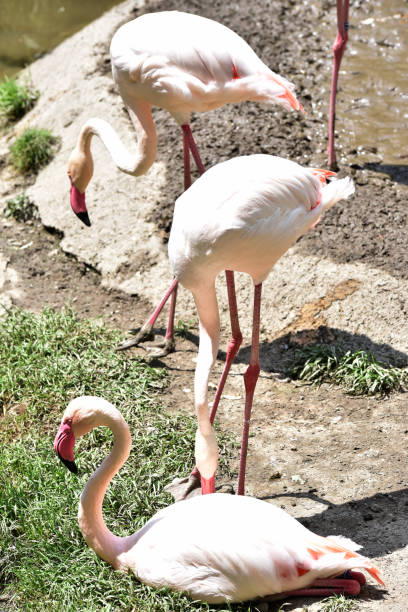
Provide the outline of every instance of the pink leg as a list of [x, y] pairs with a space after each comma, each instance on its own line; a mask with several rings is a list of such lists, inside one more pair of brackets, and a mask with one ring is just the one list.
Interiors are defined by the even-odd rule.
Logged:
[[185, 191], [191, 186], [192, 182], [191, 176], [190, 161], [190, 151], [188, 138], [187, 133], [187, 128], [190, 129], [188, 125], [182, 125], [183, 137], [183, 143], [184, 165], [184, 189]]
[[174, 288], [171, 294], [171, 299], [169, 317], [168, 326], [166, 331], [165, 340], [168, 341], [172, 341], [174, 338], [174, 324], [175, 308], [177, 296], [178, 286], [178, 280], [175, 284], [176, 278], [173, 282], [174, 284]]
[[245, 388], [246, 392], [246, 397], [244, 419], [244, 423], [242, 435], [241, 451], [237, 493], [240, 495], [245, 495], [245, 474], [250, 422], [252, 406], [255, 388], [259, 375], [260, 370], [259, 363], [259, 341], [260, 319], [260, 313], [262, 282], [254, 287], [253, 329], [252, 334], [252, 343], [250, 363], [244, 375]]
[[[148, 320], [134, 337], [119, 344], [116, 350], [125, 350], [140, 343], [144, 340], [150, 339], [153, 334], [153, 326], [163, 307], [171, 295], [172, 299], [170, 309], [168, 324], [162, 350], [153, 351], [156, 356], [163, 356], [174, 350], [174, 320], [176, 299], [176, 295], [178, 280], [174, 278], [173, 282]], [[185, 190], [189, 188], [191, 184], [190, 157], [190, 149], [200, 174], [204, 174], [205, 170], [203, 165], [189, 125], [182, 125], [183, 136], [184, 174], [184, 186]]]
[[262, 601], [276, 601], [296, 596], [309, 597], [326, 597], [335, 594], [344, 594], [354, 596], [358, 595], [360, 591], [360, 583], [353, 579], [322, 579], [315, 581], [306, 588], [289, 591], [284, 592], [262, 598]]
[[189, 124], [183, 124], [182, 126], [183, 134], [185, 138], [189, 148], [192, 154], [198, 170], [201, 175], [205, 172], [205, 168], [202, 162], [195, 142]]
[[240, 330], [235, 290], [234, 273], [230, 270], [225, 271], [229, 305], [231, 328], [231, 336], [226, 353], [226, 359], [223, 371], [219, 381], [210, 415], [210, 422], [213, 424], [221, 396], [232, 364], [239, 349], [242, 342], [242, 334]]
[[[147, 339], [151, 336], [152, 332], [153, 326], [156, 320], [168, 299], [173, 292], [177, 290], [178, 281], [179, 280], [175, 278], [169, 288], [164, 295], [159, 304], [149, 318], [142, 327], [135, 337], [129, 340], [122, 342], [117, 348], [117, 350], [124, 350], [131, 347], [136, 345], [140, 342]], [[174, 317], [174, 309], [175, 303], [173, 306], [173, 319]], [[166, 340], [168, 336], [166, 332]]]
[[335, 117], [335, 106], [339, 71], [342, 58], [348, 39], [348, 30], [349, 0], [337, 0], [337, 18], [338, 32], [333, 46], [334, 60], [332, 76], [329, 117], [329, 131], [328, 154], [328, 161], [330, 169], [337, 169], [336, 157], [334, 143]]

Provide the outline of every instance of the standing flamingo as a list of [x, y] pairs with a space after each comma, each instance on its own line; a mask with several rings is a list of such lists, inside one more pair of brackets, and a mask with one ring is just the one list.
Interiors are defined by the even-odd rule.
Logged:
[[[200, 337], [195, 376], [195, 408], [198, 419], [196, 439], [196, 468], [188, 478], [175, 481], [169, 489], [178, 500], [198, 485], [200, 473], [202, 493], [214, 492], [214, 476], [218, 461], [218, 447], [212, 424], [227, 375], [242, 340], [235, 294], [233, 271], [245, 272], [252, 276], [254, 287], [254, 300], [252, 346], [249, 366], [244, 375], [246, 398], [238, 486], [238, 493], [244, 495], [245, 468], [250, 418], [255, 387], [259, 374], [259, 338], [261, 291], [263, 282], [276, 262], [302, 233], [317, 223], [322, 213], [341, 199], [347, 197], [355, 191], [352, 181], [348, 178], [325, 184], [325, 178], [334, 174], [330, 171], [304, 168], [296, 163], [282, 158], [266, 155], [251, 155], [230, 160], [213, 167], [198, 179], [176, 202], [168, 250], [174, 275], [193, 295], [199, 316]], [[215, 397], [211, 415], [208, 406], [208, 380], [218, 352], [220, 325], [215, 286], [216, 275], [222, 270], [227, 270], [227, 286], [229, 298], [232, 335], [227, 351], [226, 362]]]
[[384, 584], [377, 570], [368, 559], [354, 552], [359, 546], [342, 536], [321, 537], [314, 534], [281, 509], [269, 503], [252, 498], [222, 494], [202, 496], [180, 502], [161, 510], [133, 535], [122, 537], [114, 536], [105, 524], [102, 513], [104, 495], [111, 480], [129, 456], [131, 441], [129, 429], [121, 414], [112, 404], [101, 398], [87, 396], [72, 400], [65, 411], [54, 444], [54, 450], [71, 471], [77, 472], [74, 456], [75, 439], [87, 433], [97, 426], [108, 426], [113, 433], [114, 439], [112, 451], [87, 482], [80, 499], [78, 518], [81, 531], [87, 543], [96, 553], [116, 569], [131, 569], [139, 580], [155, 587], [169, 587], [174, 590], [188, 593], [195, 600], [203, 600], [211, 603], [236, 602], [277, 594], [280, 598], [295, 595], [324, 595], [341, 592], [357, 595], [365, 581], [364, 575], [358, 572], [349, 572], [349, 578], [332, 578], [352, 568], [364, 568], [379, 584]]
[[[235, 103], [248, 100], [278, 103], [287, 109], [304, 110], [293, 93], [293, 85], [269, 69], [242, 38], [226, 27], [214, 21], [196, 15], [174, 11], [146, 14], [122, 26], [113, 37], [110, 49], [113, 77], [129, 113], [137, 135], [137, 153], [128, 152], [114, 130], [105, 120], [95, 118], [88, 120], [82, 127], [77, 144], [69, 159], [68, 172], [71, 182], [71, 204], [74, 211], [88, 227], [90, 222], [85, 202], [85, 190], [93, 174], [93, 162], [90, 147], [92, 135], [99, 136], [119, 169], [134, 176], [144, 174], [155, 161], [157, 138], [150, 105], [167, 109], [182, 128], [184, 153], [184, 183], [186, 189], [191, 185], [190, 164], [190, 150], [201, 175], [205, 171], [189, 126], [191, 113], [208, 111], [229, 103]], [[121, 344], [119, 348], [124, 349], [137, 344], [151, 335], [154, 323], [168, 298], [172, 295], [169, 321], [162, 354], [167, 354], [174, 346], [173, 332], [177, 279], [175, 279], [158, 306], [136, 337]]]
[[333, 56], [334, 54], [332, 77], [330, 100], [329, 119], [328, 154], [328, 161], [329, 167], [333, 170], [337, 170], [337, 164], [334, 141], [335, 119], [335, 109], [338, 77], [342, 58], [344, 52], [347, 44], [349, 24], [348, 20], [349, 12], [349, 0], [337, 0], [337, 33], [333, 48]]

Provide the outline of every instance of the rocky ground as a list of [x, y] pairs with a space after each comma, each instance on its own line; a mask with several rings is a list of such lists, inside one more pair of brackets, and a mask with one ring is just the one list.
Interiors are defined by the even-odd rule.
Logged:
[[[328, 90], [330, 82], [330, 46], [334, 33], [334, 3], [302, 3], [280, 0], [272, 3], [263, 0], [256, 3], [186, 2], [125, 2], [30, 67], [31, 78], [42, 94], [36, 108], [0, 141], [2, 202], [26, 190], [39, 208], [42, 221], [22, 224], [1, 216], [0, 279], [1, 301], [39, 312], [46, 304], [59, 307], [70, 301], [82, 316], [103, 316], [108, 324], [124, 330], [142, 324], [171, 279], [165, 247], [175, 198], [182, 190], [182, 152], [179, 128], [165, 111], [154, 110], [159, 142], [157, 161], [147, 175], [137, 180], [119, 173], [98, 141], [94, 143], [95, 176], [87, 193], [93, 228], [82, 227], [68, 208], [66, 161], [83, 121], [92, 114], [110, 119], [128, 144], [134, 135], [109, 75], [108, 42], [119, 24], [146, 11], [179, 8], [221, 21], [243, 36], [267, 64], [296, 83], [298, 94], [308, 114], [304, 117], [256, 104], [233, 105], [193, 119], [192, 127], [206, 166], [237, 155], [259, 152], [283, 155], [310, 166], [324, 167]], [[407, 437], [406, 394], [395, 393], [385, 398], [350, 398], [338, 389], [325, 386], [318, 389], [285, 381], [281, 374], [293, 344], [321, 339], [349, 348], [370, 350], [378, 358], [403, 367], [408, 361], [407, 299], [408, 295], [407, 216], [407, 166], [382, 164], [381, 151], [350, 147], [347, 130], [341, 127], [348, 106], [347, 91], [340, 90], [338, 108], [340, 175], [353, 175], [357, 194], [329, 211], [319, 226], [301, 239], [277, 265], [265, 284], [261, 336], [261, 375], [256, 392], [247, 471], [247, 493], [274, 501], [320, 534], [341, 533], [363, 544], [363, 553], [373, 558], [384, 574], [387, 592], [370, 584], [360, 598], [356, 609], [405, 611], [408, 594], [407, 512], [408, 498], [405, 449]], [[29, 124], [49, 127], [62, 141], [54, 161], [34, 180], [21, 179], [9, 168], [6, 151], [11, 138]], [[251, 288], [247, 278], [237, 277], [244, 341], [220, 407], [219, 423], [238, 434], [241, 426], [243, 397], [242, 375], [248, 363], [251, 313], [248, 305]], [[179, 338], [176, 352], [157, 363], [168, 370], [171, 382], [162, 402], [167, 409], [192, 411], [192, 387], [198, 327], [193, 323], [185, 339]], [[182, 290], [176, 318], [194, 319], [194, 308], [188, 294]], [[351, 3], [355, 22], [372, 15], [377, 3]], [[228, 319], [223, 279], [219, 283], [223, 331], [222, 348], [228, 339]], [[215, 386], [225, 354], [221, 350], [212, 379]], [[290, 611], [313, 602], [296, 600], [284, 608]], [[331, 25], [327, 31], [321, 27], [323, 20]], [[140, 348], [128, 356], [144, 353]], [[318, 602], [309, 609], [319, 610]]]

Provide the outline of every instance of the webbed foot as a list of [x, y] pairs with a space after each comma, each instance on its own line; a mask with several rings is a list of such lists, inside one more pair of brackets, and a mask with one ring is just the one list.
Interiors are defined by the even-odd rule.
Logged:
[[175, 502], [179, 501], [193, 497], [197, 495], [201, 495], [201, 484], [200, 477], [190, 474], [189, 476], [180, 478], [176, 478], [170, 483], [163, 488], [173, 496]]
[[123, 341], [115, 348], [118, 351], [126, 350], [132, 347], [137, 345], [141, 342], [154, 339], [153, 326], [146, 322], [138, 332], [135, 328], [128, 331], [135, 337]]

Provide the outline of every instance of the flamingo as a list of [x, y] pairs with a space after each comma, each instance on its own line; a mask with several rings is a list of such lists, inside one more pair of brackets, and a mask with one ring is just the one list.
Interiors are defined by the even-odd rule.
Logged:
[[[198, 423], [195, 448], [196, 468], [188, 478], [176, 479], [169, 488], [176, 500], [184, 497], [201, 482], [202, 493], [213, 493], [215, 484], [214, 478], [218, 460], [218, 446], [212, 425], [222, 391], [232, 363], [242, 341], [235, 292], [233, 271], [245, 272], [251, 275], [254, 285], [253, 329], [250, 362], [244, 376], [246, 396], [238, 484], [238, 494], [244, 495], [245, 469], [250, 419], [254, 393], [259, 373], [259, 335], [261, 294], [262, 284], [273, 266], [301, 234], [318, 222], [323, 212], [342, 198], [346, 198], [355, 191], [351, 179], [333, 180], [325, 186], [326, 177], [333, 177], [334, 172], [305, 168], [292, 161], [274, 156], [260, 154], [240, 157], [216, 165], [199, 178], [176, 202], [168, 249], [173, 273], [181, 284], [192, 292], [199, 317], [199, 348], [195, 373], [194, 400]], [[220, 328], [219, 315], [215, 287], [216, 275], [226, 269], [232, 334], [223, 371], [214, 400], [211, 415], [208, 406], [208, 381], [218, 351]]]
[[334, 142], [335, 118], [335, 109], [337, 89], [338, 77], [342, 58], [347, 44], [349, 25], [348, 19], [349, 13], [349, 0], [337, 0], [337, 33], [335, 41], [333, 45], [333, 64], [331, 90], [330, 98], [329, 119], [328, 152], [328, 161], [329, 167], [333, 170], [337, 170], [337, 162]]
[[[85, 190], [93, 174], [93, 163], [90, 146], [92, 137], [96, 135], [102, 140], [117, 167], [123, 172], [136, 176], [144, 174], [155, 161], [157, 138], [150, 105], [166, 108], [183, 130], [184, 166], [184, 181], [185, 189], [191, 185], [190, 164], [190, 150], [201, 175], [205, 171], [189, 125], [191, 112], [203, 112], [218, 108], [225, 104], [246, 101], [276, 102], [287, 109], [304, 110], [293, 93], [294, 85], [269, 69], [242, 38], [228, 28], [212, 20], [191, 14], [172, 11], [146, 14], [120, 27], [113, 37], [110, 49], [113, 77], [137, 133], [136, 154], [127, 151], [112, 126], [102, 119], [92, 117], [82, 126], [76, 146], [69, 159], [68, 174], [71, 181], [70, 197], [72, 209], [86, 225], [90, 225], [85, 199]], [[161, 356], [174, 349], [174, 314], [177, 286], [176, 278], [154, 312], [135, 337], [121, 344], [118, 348], [126, 349], [151, 336], [154, 323], [168, 298], [172, 295], [169, 322]]]
[[88, 545], [103, 559], [119, 570], [131, 570], [139, 580], [155, 587], [169, 587], [174, 590], [188, 593], [193, 599], [214, 603], [243, 601], [266, 596], [316, 595], [320, 596], [340, 592], [356, 595], [366, 580], [361, 572], [351, 572], [350, 578], [332, 578], [354, 568], [364, 568], [379, 584], [384, 584], [378, 571], [369, 560], [355, 552], [360, 547], [342, 536], [322, 537], [314, 534], [281, 509], [259, 499], [218, 493], [181, 501], [158, 512], [140, 529], [132, 535], [121, 537], [114, 535], [105, 524], [102, 513], [104, 495], [111, 480], [128, 458], [131, 446], [131, 438], [129, 428], [121, 414], [112, 404], [100, 397], [81, 396], [71, 401], [65, 411], [54, 442], [54, 449], [65, 465], [73, 472], [78, 471], [73, 457], [75, 440], [99, 426], [110, 427], [114, 438], [112, 450], [88, 481], [80, 498], [78, 518], [80, 529]]

